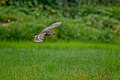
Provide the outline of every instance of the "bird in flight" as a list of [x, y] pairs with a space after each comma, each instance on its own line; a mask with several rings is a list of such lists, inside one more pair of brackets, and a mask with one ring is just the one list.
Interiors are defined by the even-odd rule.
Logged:
[[34, 37], [34, 42], [43, 42], [45, 36], [48, 36], [53, 34], [54, 33], [50, 32], [50, 30], [59, 26], [63, 23], [61, 22], [57, 22], [49, 26], [42, 30], [42, 32], [41, 32], [37, 35]]

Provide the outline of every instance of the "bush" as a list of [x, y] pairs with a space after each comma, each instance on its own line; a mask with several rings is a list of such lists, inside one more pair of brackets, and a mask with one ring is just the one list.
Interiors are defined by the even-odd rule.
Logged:
[[[120, 33], [119, 33], [120, 28], [118, 27], [120, 26], [119, 21], [118, 19], [114, 17], [110, 17], [110, 16], [111, 15], [103, 13], [106, 15], [96, 13], [95, 10], [91, 10], [89, 15], [84, 13], [88, 11], [90, 10], [83, 8], [80, 10], [84, 12], [80, 14], [84, 16], [77, 16], [73, 18], [71, 17], [63, 17], [65, 16], [58, 12], [55, 13], [57, 14], [51, 13], [48, 11], [41, 12], [43, 11], [41, 11], [37, 8], [31, 12], [31, 9], [24, 9], [11, 7], [7, 8], [1, 7], [0, 9], [4, 11], [0, 12], [0, 40], [18, 41], [22, 40], [26, 40], [33, 41], [33, 36], [34, 36], [44, 29], [46, 27], [57, 21], [61, 21], [63, 23], [62, 26], [57, 29], [52, 30], [57, 34], [55, 36], [47, 37], [46, 37], [47, 39], [45, 40], [54, 41], [58, 39], [67, 40], [65, 41], [75, 40], [90, 41], [115, 42], [116, 39]], [[4, 19], [5, 21], [6, 19], [10, 19], [10, 22], [4, 23]], [[84, 11], [85, 9], [85, 12]]]

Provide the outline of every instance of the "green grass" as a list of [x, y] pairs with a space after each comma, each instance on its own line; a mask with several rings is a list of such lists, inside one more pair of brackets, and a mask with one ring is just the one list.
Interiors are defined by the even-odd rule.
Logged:
[[120, 78], [119, 73], [120, 75], [120, 46], [116, 44], [112, 44], [94, 43], [72, 42], [54, 42], [56, 43], [48, 42], [41, 43], [25, 42], [0, 42], [0, 80], [119, 80]]

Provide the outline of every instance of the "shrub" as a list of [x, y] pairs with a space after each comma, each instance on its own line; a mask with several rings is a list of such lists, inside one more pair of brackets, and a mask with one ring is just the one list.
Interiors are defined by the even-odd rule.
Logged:
[[[57, 34], [55, 36], [47, 37], [46, 41], [47, 40], [51, 40], [51, 41], [59, 39], [66, 40], [66, 41], [75, 40], [90, 41], [115, 42], [115, 41], [120, 33], [119, 33], [120, 28], [118, 27], [120, 26], [119, 21], [118, 19], [114, 17], [110, 17], [109, 14], [103, 15], [104, 14], [99, 14], [95, 12], [91, 11], [90, 14], [84, 14], [84, 10], [86, 10], [85, 12], [89, 9], [82, 8], [84, 9], [80, 8], [83, 10], [82, 16], [78, 16], [73, 18], [69, 17], [64, 17], [61, 13], [57, 12], [56, 14], [52, 14], [47, 11], [42, 12], [37, 9], [36, 9], [31, 12], [30, 11], [32, 10], [27, 9], [23, 9], [21, 12], [21, 8], [16, 8], [12, 7], [5, 10], [5, 12], [3, 7], [0, 8], [2, 10], [3, 8], [3, 12], [0, 12], [0, 17], [1, 21], [0, 26], [0, 40], [9, 40], [14, 41], [27, 40], [32, 41], [34, 36], [44, 29], [44, 28], [57, 21], [61, 21], [63, 23], [62, 26], [57, 29], [52, 30]], [[8, 23], [3, 23], [3, 21], [6, 19], [10, 19], [12, 21]], [[28, 12], [27, 15], [23, 10], [24, 10]], [[7, 12], [9, 13], [6, 13]], [[116, 34], [118, 35], [115, 35]], [[52, 37], [54, 38], [51, 38]]]

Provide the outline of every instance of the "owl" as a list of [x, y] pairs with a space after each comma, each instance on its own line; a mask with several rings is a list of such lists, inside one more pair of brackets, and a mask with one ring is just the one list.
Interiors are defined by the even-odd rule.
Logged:
[[50, 32], [50, 30], [59, 26], [63, 23], [61, 22], [57, 22], [49, 26], [44, 29], [37, 35], [35, 35], [34, 40], [34, 42], [43, 42], [45, 36], [48, 36], [53, 34], [54, 33]]

